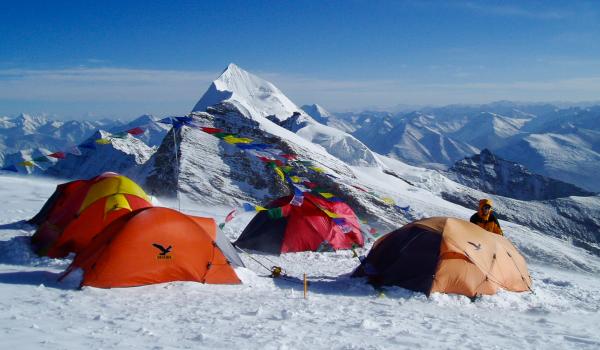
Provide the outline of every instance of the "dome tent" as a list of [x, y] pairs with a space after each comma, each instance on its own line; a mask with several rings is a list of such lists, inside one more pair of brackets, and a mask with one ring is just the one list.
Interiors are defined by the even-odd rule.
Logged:
[[77, 269], [83, 270], [82, 286], [90, 286], [102, 288], [129, 287], [175, 281], [192, 281], [215, 284], [237, 284], [241, 283], [234, 270], [235, 266], [244, 266], [242, 261], [229, 241], [219, 229], [213, 219], [190, 216], [168, 208], [151, 207], [134, 211], [117, 219], [96, 236], [84, 251], [78, 254], [67, 270], [65, 276]]
[[241, 248], [274, 254], [290, 252], [350, 249], [355, 245], [364, 246], [364, 241], [357, 217], [352, 209], [346, 203], [329, 201], [308, 193], [303, 193], [304, 199], [301, 205], [292, 205], [290, 202], [294, 196], [288, 196], [277, 199], [267, 206], [268, 210], [258, 212], [244, 230], [234, 245]]
[[105, 173], [88, 180], [78, 180], [59, 185], [54, 193], [46, 203], [40, 212], [29, 221], [39, 225], [31, 240], [34, 250], [40, 255], [46, 255], [56, 258], [65, 256], [70, 252], [77, 252], [85, 247], [93, 236], [101, 231], [104, 227], [117, 218], [133, 210], [152, 206], [150, 199], [138, 185], [127, 177], [113, 173]]
[[377, 286], [388, 285], [395, 285], [412, 290], [422, 292], [428, 295], [433, 292], [460, 294], [472, 297], [484, 294], [495, 294], [500, 288], [518, 292], [531, 290], [531, 281], [525, 260], [514, 246], [505, 237], [488, 232], [476, 225], [459, 219], [443, 217], [434, 217], [413, 222], [382, 237], [375, 242], [369, 253], [352, 275], [354, 277], [368, 277], [369, 282]]

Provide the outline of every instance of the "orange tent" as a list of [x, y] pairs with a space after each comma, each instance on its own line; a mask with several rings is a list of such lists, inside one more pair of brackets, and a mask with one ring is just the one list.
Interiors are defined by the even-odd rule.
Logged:
[[47, 255], [54, 258], [67, 256], [69, 252], [77, 252], [83, 249], [95, 235], [101, 231], [104, 227], [117, 218], [136, 209], [152, 206], [149, 198], [139, 186], [127, 177], [112, 173], [105, 173], [89, 180], [79, 180], [60, 185], [38, 214], [30, 222], [37, 223], [39, 226], [32, 238], [32, 244], [36, 252], [41, 255]]
[[242, 262], [229, 241], [217, 227], [216, 223], [213, 219], [190, 216], [168, 208], [151, 207], [135, 211], [116, 220], [97, 235], [85, 250], [76, 256], [65, 275], [77, 269], [83, 269], [83, 279], [81, 285], [104, 288], [137, 286], [174, 281], [192, 281], [215, 284], [236, 284], [241, 283], [232, 266], [243, 266]]
[[428, 295], [433, 292], [461, 294], [471, 297], [484, 294], [495, 294], [499, 288], [518, 292], [531, 290], [531, 281], [525, 260], [515, 247], [503, 236], [491, 233], [469, 222], [454, 218], [434, 217], [413, 222], [378, 239], [367, 256], [352, 276], [358, 277], [366, 276], [373, 285], [396, 285], [412, 290], [424, 292]]

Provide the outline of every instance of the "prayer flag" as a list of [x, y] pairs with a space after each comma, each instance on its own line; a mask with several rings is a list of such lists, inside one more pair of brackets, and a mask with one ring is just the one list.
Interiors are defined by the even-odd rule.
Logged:
[[225, 222], [227, 222], [231, 221], [234, 217], [236, 213], [237, 209], [232, 210], [227, 216], [226, 215]]
[[111, 142], [111, 140], [107, 138], [100, 138], [102, 139], [98, 139], [94, 141], [98, 144], [107, 145], [105, 144], [110, 144]]
[[137, 127], [130, 129], [126, 131], [129, 134], [134, 135], [138, 135], [144, 133], [144, 129], [143, 129], [140, 127]]
[[383, 197], [382, 199], [386, 204], [393, 205], [395, 204], [395, 202], [392, 198], [388, 197]]
[[53, 153], [46, 156], [59, 159], [65, 159], [66, 157], [65, 153], [63, 152], [57, 152]]
[[207, 133], [211, 134], [222, 133], [223, 131], [222, 129], [210, 127], [201, 127], [201, 130]]
[[32, 160], [35, 162], [50, 162], [50, 160], [45, 156], [39, 156], [41, 157], [37, 157]]
[[303, 204], [304, 196], [302, 191], [295, 186], [293, 186], [294, 191], [294, 195], [291, 201], [290, 200], [290, 204], [296, 206], [300, 206]]

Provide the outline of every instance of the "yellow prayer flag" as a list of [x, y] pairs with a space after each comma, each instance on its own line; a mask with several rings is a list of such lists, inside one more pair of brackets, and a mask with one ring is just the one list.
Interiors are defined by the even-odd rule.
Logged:
[[386, 204], [393, 205], [395, 204], [395, 202], [392, 198], [388, 197], [383, 197], [382, 199]]
[[256, 205], [255, 208], [255, 209], [257, 212], [262, 211], [268, 210], [267, 209], [261, 206]]
[[320, 195], [328, 199], [334, 197], [335, 195], [331, 193], [325, 192], [319, 192]]
[[325, 171], [322, 168], [314, 166], [312, 166], [308, 167], [308, 168], [313, 170], [319, 173], [321, 173]]
[[290, 179], [295, 183], [300, 183], [301, 181], [300, 177], [296, 176], [291, 176]]
[[325, 214], [331, 218], [338, 218], [341, 217], [337, 214], [327, 210], [328, 209], [320, 208]]
[[30, 161], [24, 161], [17, 164], [19, 165], [29, 167], [33, 167], [35, 165], [34, 162]]
[[223, 140], [228, 143], [231, 144], [243, 143], [247, 144], [252, 142], [254, 140], [247, 138], [239, 138], [232, 135], [228, 135], [224, 137], [223, 136]]
[[107, 145], [105, 144], [110, 144], [111, 142], [111, 140], [107, 138], [100, 138], [102, 139], [98, 139], [94, 141], [98, 144]]
[[285, 181], [285, 176], [282, 170], [278, 167], [274, 167], [275, 170], [282, 180], [283, 181]]

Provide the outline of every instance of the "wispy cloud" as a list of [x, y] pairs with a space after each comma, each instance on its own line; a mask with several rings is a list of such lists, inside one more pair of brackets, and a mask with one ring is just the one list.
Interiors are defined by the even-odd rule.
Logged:
[[521, 17], [549, 20], [559, 20], [573, 15], [570, 11], [546, 8], [547, 4], [541, 3], [535, 8], [528, 8], [511, 4], [487, 4], [476, 2], [457, 2], [456, 5], [472, 10], [483, 13], [500, 16]]
[[[220, 72], [168, 70], [146, 70], [122, 68], [73, 68], [72, 69], [44, 70], [12, 69], [0, 70], [0, 114], [4, 113], [2, 101], [12, 101], [10, 104], [19, 106], [20, 111], [28, 111], [28, 102], [33, 101], [40, 105], [55, 106], [60, 105], [60, 109], [44, 109], [50, 113], [62, 114], [78, 105], [77, 113], [84, 112], [123, 115], [123, 110], [163, 113], [188, 111], [206, 90], [212, 81], [218, 76]], [[426, 82], [413, 79], [323, 79], [298, 75], [267, 72], [255, 72], [260, 76], [274, 83], [297, 104], [318, 103], [333, 110], [359, 109], [365, 106], [392, 106], [400, 103], [419, 104], [482, 103], [501, 99], [546, 101], [553, 100], [568, 100], [575, 101], [600, 99], [600, 75], [567, 79], [545, 80], [524, 80], [500, 83], [491, 81], [473, 81], [468, 72], [457, 70], [453, 79]]]
[[0, 70], [0, 98], [7, 99], [22, 99], [26, 100], [37, 99], [70, 100], [108, 100], [113, 99], [139, 101], [154, 99], [175, 100], [193, 99], [197, 97], [198, 91], [206, 87], [216, 76], [217, 72], [163, 70], [146, 70], [122, 68], [72, 68], [68, 69], [46, 70], [10, 69]]

